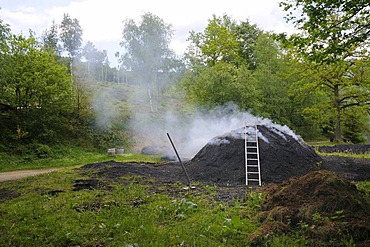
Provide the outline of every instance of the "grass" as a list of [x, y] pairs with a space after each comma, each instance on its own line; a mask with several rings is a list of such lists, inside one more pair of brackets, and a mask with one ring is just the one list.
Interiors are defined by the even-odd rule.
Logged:
[[[126, 185], [120, 184], [111, 184], [111, 190], [102, 189], [73, 191], [74, 180], [87, 178], [70, 168], [62, 171], [0, 184], [0, 193], [16, 190], [21, 196], [0, 203], [0, 246], [246, 246], [248, 235], [257, 228], [258, 224], [254, 218], [246, 215], [253, 215], [256, 210], [245, 203], [236, 203], [232, 206], [214, 201], [211, 196], [199, 195], [190, 191], [175, 197], [160, 193], [153, 193], [148, 185], [139, 184], [136, 177], [129, 177], [130, 182]], [[52, 191], [60, 191], [56, 195]], [[178, 184], [180, 190], [183, 185]]]
[[[261, 224], [257, 216], [264, 196], [251, 190], [244, 200], [235, 200], [231, 203], [220, 202], [214, 200], [216, 186], [196, 184], [197, 190], [183, 191], [184, 184], [158, 184], [153, 178], [145, 182], [145, 178], [138, 176], [129, 176], [122, 178], [121, 182], [109, 182], [109, 190], [105, 187], [75, 191], [74, 186], [76, 180], [89, 179], [88, 175], [77, 170], [72, 167], [68, 167], [60, 171], [17, 180], [0, 183], [0, 246], [139, 246], [249, 246], [248, 239]], [[303, 238], [299, 228], [296, 232], [292, 232], [277, 236], [265, 236], [263, 246], [309, 246], [309, 242]], [[128, 155], [115, 158], [137, 162], [142, 161], [143, 156]], [[368, 194], [370, 190], [370, 182], [360, 182], [357, 187]], [[178, 193], [165, 193], [170, 188]], [[143, 160], [152, 160], [152, 157], [147, 157]], [[153, 186], [158, 186], [158, 190], [153, 190]]]
[[130, 162], [140, 160], [143, 162], [152, 162], [157, 163], [161, 162], [160, 156], [152, 156], [137, 154], [129, 154], [118, 155], [115, 157], [110, 157], [105, 153], [95, 151], [93, 152], [88, 152], [82, 149], [70, 147], [70, 148], [59, 149], [54, 153], [48, 157], [42, 158], [38, 158], [31, 155], [17, 156], [4, 153], [0, 153], [0, 172], [7, 171], [27, 169], [38, 169], [43, 168], [62, 167], [66, 167], [82, 165], [89, 163], [97, 162], [101, 162], [111, 160]]
[[355, 153], [350, 153], [338, 152], [328, 153], [320, 152], [316, 150], [316, 153], [322, 156], [338, 156], [342, 157], [357, 158], [370, 159], [370, 153], [365, 153], [361, 154]]

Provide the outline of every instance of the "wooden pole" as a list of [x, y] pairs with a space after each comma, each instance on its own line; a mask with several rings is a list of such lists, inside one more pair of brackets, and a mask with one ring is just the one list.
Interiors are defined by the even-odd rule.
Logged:
[[182, 162], [179, 155], [171, 138], [168, 132], [167, 135], [175, 152], [179, 161], [186, 176], [188, 183], [189, 188], [191, 188], [191, 184], [189, 176], [185, 168], [185, 167]]

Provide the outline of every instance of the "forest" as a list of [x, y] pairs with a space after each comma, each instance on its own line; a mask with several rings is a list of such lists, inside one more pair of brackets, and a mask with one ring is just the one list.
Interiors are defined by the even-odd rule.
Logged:
[[[18, 155], [33, 153], [39, 157], [49, 156], [52, 146], [77, 146], [89, 149], [105, 149], [112, 146], [134, 147], [140, 141], [138, 123], [145, 125], [166, 117], [169, 112], [175, 112], [187, 119], [195, 112], [211, 112], [217, 107], [233, 104], [238, 109], [289, 127], [308, 141], [328, 140], [335, 142], [366, 143], [370, 138], [370, 58], [369, 54], [370, 16], [367, 3], [360, 1], [330, 1], [316, 5], [298, 1], [281, 1], [281, 6], [286, 12], [286, 21], [295, 25], [299, 32], [290, 36], [286, 34], [266, 32], [248, 21], [235, 20], [226, 14], [219, 16], [211, 16], [205, 29], [201, 32], [190, 31], [188, 38], [190, 44], [184, 54], [176, 54], [169, 48], [174, 31], [171, 25], [151, 12], [143, 13], [139, 22], [129, 19], [123, 20], [121, 50], [114, 53], [120, 65], [111, 68], [107, 55], [107, 50], [98, 50], [92, 42], [82, 40], [83, 30], [78, 20], [65, 13], [61, 23], [51, 23], [39, 38], [31, 29], [28, 35], [13, 33], [9, 25], [0, 19], [0, 126], [0, 152]], [[291, 13], [299, 9], [303, 12], [297, 17]]]

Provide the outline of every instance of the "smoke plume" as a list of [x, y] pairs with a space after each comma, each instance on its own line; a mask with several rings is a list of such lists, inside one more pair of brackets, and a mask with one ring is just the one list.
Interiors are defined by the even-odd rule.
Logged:
[[[169, 133], [180, 155], [186, 158], [191, 158], [205, 145], [211, 141], [216, 141], [214, 137], [222, 135], [245, 126], [256, 125], [263, 125], [274, 130], [292, 136], [297, 140], [301, 140], [289, 127], [276, 124], [269, 119], [257, 117], [245, 111], [240, 111], [235, 104], [230, 103], [225, 105], [217, 107], [210, 111], [197, 111], [189, 116], [183, 116], [174, 112], [167, 112], [162, 116], [154, 117], [143, 114], [137, 114], [132, 120], [131, 125], [137, 138], [137, 148], [140, 149], [146, 146], [150, 146], [156, 149], [157, 151], [166, 155], [173, 156], [174, 152], [165, 133]], [[221, 139], [217, 141], [222, 142], [226, 140]]]

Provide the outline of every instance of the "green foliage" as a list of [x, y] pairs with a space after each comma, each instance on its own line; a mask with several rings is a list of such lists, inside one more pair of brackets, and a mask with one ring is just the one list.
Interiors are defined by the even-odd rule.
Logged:
[[195, 33], [194, 31], [190, 33], [190, 39], [195, 46], [194, 48], [200, 50], [201, 56], [200, 60], [209, 66], [213, 66], [219, 62], [232, 64], [239, 65], [241, 61], [239, 50], [240, 45], [237, 39], [235, 31], [236, 23], [231, 18], [226, 15], [217, 18], [214, 14], [213, 16], [203, 33]]
[[[261, 116], [270, 118], [276, 122], [290, 126], [301, 119], [301, 113], [294, 109], [293, 102], [288, 94], [288, 90], [294, 81], [287, 76], [292, 70], [288, 57], [282, 54], [277, 43], [266, 33], [259, 31], [256, 27], [246, 23], [238, 24], [225, 15], [221, 18], [213, 16], [203, 33], [191, 33], [190, 37], [191, 45], [187, 54], [188, 63], [192, 67], [184, 76], [181, 82], [190, 100], [201, 106], [212, 107], [230, 102], [237, 104], [240, 108]], [[305, 124], [301, 122], [293, 127]]]
[[[83, 57], [86, 59], [86, 68], [88, 76], [94, 77], [93, 78], [97, 81], [109, 81], [108, 78], [108, 72], [110, 68], [109, 65], [107, 50], [101, 50], [103, 51], [98, 50], [92, 42], [88, 41], [83, 48], [82, 53]], [[85, 77], [87, 76], [86, 74]]]
[[234, 65], [235, 67], [245, 66], [249, 69], [255, 68], [256, 64], [254, 53], [254, 47], [257, 41], [258, 36], [260, 32], [256, 25], [252, 25], [248, 22], [242, 22], [239, 24], [234, 20], [225, 14], [221, 18], [213, 15], [203, 33], [191, 31], [189, 39], [191, 43], [186, 54], [187, 63], [192, 67], [196, 66], [200, 64], [209, 66], [213, 66], [220, 62]]
[[2, 55], [0, 58], [2, 66], [0, 72], [0, 103], [3, 107], [0, 112], [0, 120], [3, 130], [0, 135], [1, 140], [10, 144], [40, 140], [45, 136], [45, 140], [52, 141], [54, 136], [45, 134], [52, 130], [57, 132], [62, 130], [59, 127], [66, 122], [66, 117], [71, 111], [71, 81], [66, 67], [60, 64], [56, 59], [55, 55], [48, 50], [41, 47], [37, 41], [31, 37], [27, 39], [21, 36], [12, 35], [7, 42], [2, 48]]
[[365, 181], [363, 182], [357, 182], [356, 185], [359, 190], [364, 192], [368, 197], [370, 200], [370, 183], [369, 181]]
[[249, 71], [246, 67], [236, 68], [232, 65], [227, 63], [220, 62], [209, 68], [201, 68], [195, 73], [189, 73], [185, 75], [181, 82], [189, 98], [200, 105], [208, 107], [212, 107], [225, 104], [229, 102], [233, 102], [243, 109], [255, 109], [258, 107], [259, 93], [256, 82]]
[[33, 148], [35, 150], [33, 151], [37, 158], [48, 158], [52, 156], [53, 155], [53, 151], [52, 148], [47, 145], [39, 144], [35, 144]]
[[[366, 2], [333, 0], [327, 1], [315, 1], [307, 0], [291, 1], [281, 1], [280, 5], [287, 12], [286, 19], [294, 24], [301, 32], [287, 37], [284, 33], [277, 36], [284, 46], [290, 50], [295, 58], [306, 67], [301, 73], [304, 80], [300, 80], [298, 88], [303, 93], [323, 93], [327, 98], [313, 106], [308, 106], [306, 110], [310, 111], [314, 108], [321, 112], [320, 116], [329, 116], [331, 122], [335, 124], [333, 139], [338, 142], [342, 139], [343, 116], [345, 109], [354, 107], [369, 108], [369, 95], [368, 43], [370, 35], [367, 31], [370, 16]], [[361, 138], [350, 134], [357, 143]]]
[[277, 44], [272, 40], [268, 34], [261, 33], [258, 38], [254, 51], [257, 63], [256, 69], [253, 72], [253, 77], [257, 82], [258, 88], [261, 92], [260, 103], [261, 106], [258, 112], [261, 116], [267, 117], [281, 124], [285, 124], [291, 126], [292, 120], [290, 120], [294, 117], [293, 106], [288, 95], [288, 91], [291, 84], [291, 80], [284, 75], [290, 71], [289, 64], [285, 57], [279, 52]]
[[120, 129], [116, 128], [112, 129], [106, 130], [95, 130], [93, 134], [93, 142], [95, 147], [101, 149], [106, 149], [107, 147], [124, 146], [128, 146], [129, 143], [128, 136], [125, 132]]
[[82, 39], [83, 31], [80, 25], [78, 20], [75, 18], [72, 19], [68, 14], [64, 14], [63, 18], [60, 25], [60, 40], [62, 41], [64, 50], [68, 52], [71, 58], [74, 58], [78, 56], [80, 52], [80, 48], [82, 44]]
[[370, 116], [363, 111], [360, 111], [360, 109], [346, 109], [348, 110], [344, 112], [344, 118], [343, 122], [344, 122], [343, 134], [345, 138], [353, 143], [362, 143], [366, 141], [365, 135], [363, 134], [370, 132], [370, 128], [369, 124], [370, 120]]
[[370, 14], [368, 8], [368, 3], [364, 1], [351, 0], [347, 1], [335, 0], [323, 1], [301, 0], [296, 1], [282, 0], [280, 5], [287, 13], [286, 20], [293, 23], [302, 32], [286, 39], [285, 35], [281, 35], [284, 41], [293, 45], [300, 55], [309, 60], [318, 63], [330, 63], [338, 61], [342, 61], [346, 58], [359, 54], [363, 55], [368, 54], [368, 42], [370, 35], [368, 31], [370, 20]]
[[[301, 63], [297, 64], [297, 73], [300, 74], [300, 79], [295, 82], [290, 89], [290, 93], [298, 100], [300, 99], [310, 103], [303, 106], [302, 113], [305, 117], [313, 120], [319, 125], [323, 126], [324, 132], [327, 125], [332, 132], [330, 138], [340, 141], [343, 137], [342, 130], [343, 125], [346, 121], [346, 116], [350, 115], [357, 119], [351, 123], [358, 123], [359, 127], [361, 122], [365, 122], [366, 117], [361, 117], [364, 113], [366, 116], [367, 100], [369, 96], [369, 80], [364, 78], [364, 74], [368, 73], [368, 68], [362, 65], [368, 60], [356, 60], [354, 61], [346, 61], [339, 63], [328, 65], [320, 65], [312, 66], [306, 63]], [[352, 134], [348, 133], [348, 137], [353, 136], [353, 141], [360, 141], [359, 137], [354, 136], [365, 132], [365, 128], [361, 130], [352, 128], [355, 132]], [[346, 129], [350, 131], [350, 126]]]
[[41, 39], [42, 37], [42, 43], [44, 47], [53, 51], [54, 51], [59, 57], [62, 49], [62, 48], [59, 43], [59, 39], [58, 26], [55, 22], [54, 20], [50, 29], [46, 29], [43, 33]]

